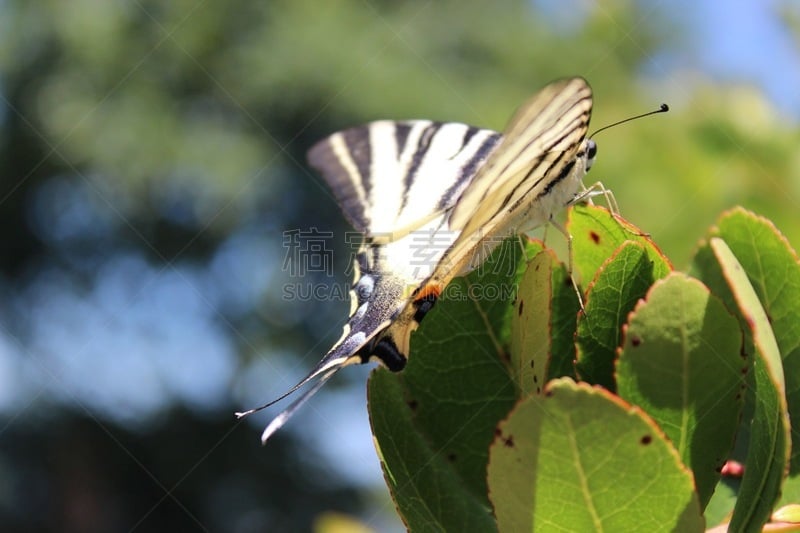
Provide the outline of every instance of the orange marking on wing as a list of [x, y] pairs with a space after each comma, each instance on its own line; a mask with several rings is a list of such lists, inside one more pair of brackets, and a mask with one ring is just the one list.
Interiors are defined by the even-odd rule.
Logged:
[[440, 283], [433, 282], [425, 285], [426, 286], [421, 287], [417, 294], [414, 297], [414, 302], [419, 301], [424, 299], [432, 295], [438, 299], [442, 292], [443, 288]]

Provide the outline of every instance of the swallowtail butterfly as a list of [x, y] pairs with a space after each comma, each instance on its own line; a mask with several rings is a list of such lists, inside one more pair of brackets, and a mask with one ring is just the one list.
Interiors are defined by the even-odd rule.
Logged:
[[[350, 317], [340, 339], [303, 380], [277, 399], [261, 407], [237, 414], [239, 418], [274, 404], [317, 378], [316, 382], [267, 426], [261, 438], [265, 443], [333, 374], [346, 365], [376, 360], [393, 371], [403, 370], [409, 353], [410, 336], [451, 279], [466, 272], [477, 249], [485, 253], [485, 243], [500, 242], [496, 237], [528, 231], [550, 221], [555, 213], [588, 194], [581, 181], [596, 156], [596, 143], [586, 138], [592, 107], [592, 91], [586, 80], [577, 77], [548, 84], [519, 108], [503, 134], [462, 124], [425, 121], [378, 121], [332, 134], [312, 147], [308, 154], [309, 163], [325, 178], [349, 223], [365, 237], [357, 256]], [[412, 261], [422, 253], [425, 261]]]

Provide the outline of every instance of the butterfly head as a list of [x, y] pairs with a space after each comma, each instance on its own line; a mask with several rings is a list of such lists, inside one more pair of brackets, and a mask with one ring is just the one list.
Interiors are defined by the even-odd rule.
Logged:
[[585, 160], [585, 171], [589, 171], [593, 164], [595, 160], [597, 153], [597, 146], [595, 141], [591, 139], [586, 139], [584, 142], [584, 151], [583, 149]]
[[597, 156], [597, 143], [590, 139], [586, 139], [586, 171], [588, 172], [594, 163], [594, 161]]

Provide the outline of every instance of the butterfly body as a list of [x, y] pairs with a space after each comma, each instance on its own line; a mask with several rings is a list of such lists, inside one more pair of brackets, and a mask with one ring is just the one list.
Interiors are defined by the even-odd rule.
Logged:
[[315, 145], [309, 152], [309, 162], [325, 179], [348, 220], [365, 238], [357, 256], [351, 313], [341, 338], [304, 379], [276, 401], [282, 399], [318, 376], [320, 380], [269, 424], [261, 438], [264, 442], [338, 370], [349, 364], [378, 360], [392, 371], [402, 370], [409, 354], [411, 336], [451, 279], [469, 270], [477, 253], [486, 253], [504, 237], [543, 225], [557, 212], [577, 198], [582, 179], [594, 158], [596, 147], [586, 136], [591, 110], [591, 89], [581, 77], [554, 82], [537, 93], [517, 111], [503, 134], [462, 124], [425, 121], [379, 121], [335, 133]]

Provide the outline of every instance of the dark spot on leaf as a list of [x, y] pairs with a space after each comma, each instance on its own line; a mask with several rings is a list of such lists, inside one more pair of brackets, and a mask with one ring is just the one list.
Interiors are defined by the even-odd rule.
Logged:
[[500, 437], [502, 433], [500, 429], [501, 428], [495, 428], [494, 433], [494, 434], [496, 437]]
[[415, 400], [411, 400], [407, 402], [408, 407], [413, 411], [416, 411], [418, 407], [418, 402]]
[[451, 452], [447, 456], [447, 460], [451, 462], [455, 462], [456, 460], [456, 454]]
[[741, 372], [742, 375], [746, 375], [748, 372], [748, 367], [742, 367]]
[[631, 345], [634, 347], [638, 347], [641, 343], [642, 341], [640, 340], [642, 339], [637, 336], [633, 336], [631, 339]]
[[553, 390], [547, 390], [545, 394], [546, 397], [552, 397], [554, 394]]
[[650, 435], [646, 435], [642, 437], [640, 441], [642, 445], [649, 445], [652, 441], [652, 436]]
[[537, 394], [541, 394], [541, 387], [538, 387], [537, 385], [536, 392]]
[[520, 300], [518, 308], [518, 316], [521, 316], [523, 312], [524, 301], [522, 300]]
[[590, 235], [589, 233], [590, 238], [595, 244], [599, 244], [600, 240], [600, 235], [594, 231], [590, 231]]
[[538, 383], [538, 376], [535, 374], [534, 373], [533, 379], [534, 383]]
[[530, 368], [534, 369], [533, 368], [535, 367], [535, 363], [534, 360], [531, 360], [530, 363]]
[[512, 448], [514, 447], [513, 435], [509, 435], [507, 438], [503, 439], [505, 447]]

